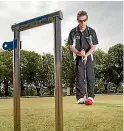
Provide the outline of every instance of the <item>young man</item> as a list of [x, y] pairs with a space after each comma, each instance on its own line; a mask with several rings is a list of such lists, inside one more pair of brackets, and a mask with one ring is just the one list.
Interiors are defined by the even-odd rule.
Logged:
[[86, 93], [85, 82], [85, 70], [86, 68], [86, 73], [87, 87], [88, 99], [92, 100], [93, 103], [94, 101], [94, 96], [95, 78], [94, 72], [93, 59], [92, 52], [94, 51], [96, 46], [98, 43], [97, 35], [96, 34], [95, 30], [90, 27], [87, 26], [88, 16], [86, 11], [79, 11], [77, 15], [78, 26], [71, 30], [69, 35], [68, 42], [70, 44], [70, 48], [73, 53], [76, 54], [76, 90], [76, 95], [77, 103], [79, 104], [83, 104], [85, 101], [84, 97]]

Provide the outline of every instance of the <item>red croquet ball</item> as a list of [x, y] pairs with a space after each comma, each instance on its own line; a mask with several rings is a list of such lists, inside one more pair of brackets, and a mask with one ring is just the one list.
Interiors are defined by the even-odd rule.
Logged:
[[86, 105], [92, 105], [93, 103], [94, 102], [90, 99], [87, 99], [86, 101]]

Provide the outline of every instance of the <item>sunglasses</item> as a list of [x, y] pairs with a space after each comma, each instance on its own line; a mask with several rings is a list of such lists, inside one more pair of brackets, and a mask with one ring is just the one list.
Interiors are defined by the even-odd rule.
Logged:
[[83, 19], [85, 20], [78, 20], [78, 22], [82, 23], [87, 21], [87, 19]]

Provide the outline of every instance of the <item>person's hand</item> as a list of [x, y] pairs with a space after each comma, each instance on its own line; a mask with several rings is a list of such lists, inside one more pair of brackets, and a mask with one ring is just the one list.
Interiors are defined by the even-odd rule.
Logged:
[[86, 54], [83, 58], [83, 60], [87, 61], [87, 57]]
[[85, 56], [85, 50], [81, 50], [81, 51], [76, 54], [79, 56]]
[[82, 55], [80, 56], [85, 56], [85, 50], [81, 50], [80, 54]]

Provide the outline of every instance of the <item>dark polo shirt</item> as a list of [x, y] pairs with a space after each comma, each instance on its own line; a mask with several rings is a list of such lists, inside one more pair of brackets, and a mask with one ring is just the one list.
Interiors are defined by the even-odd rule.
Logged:
[[95, 45], [99, 44], [98, 43], [97, 35], [96, 34], [95, 30], [90, 27], [87, 26], [85, 30], [82, 32], [79, 30], [79, 24], [78, 26], [72, 29], [69, 34], [68, 41], [69, 44], [72, 45], [74, 44], [74, 39], [75, 41], [75, 45], [76, 49], [80, 51], [80, 50], [84, 49], [87, 53], [88, 52], [91, 46], [90, 45], [91, 41], [90, 40], [90, 34], [92, 39], [92, 44]]

